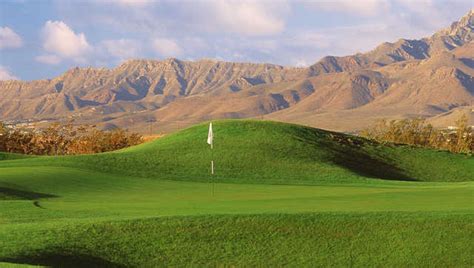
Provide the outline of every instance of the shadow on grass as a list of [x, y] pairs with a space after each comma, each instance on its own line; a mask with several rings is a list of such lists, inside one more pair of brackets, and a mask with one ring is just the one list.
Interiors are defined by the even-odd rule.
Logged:
[[19, 190], [5, 187], [0, 187], [0, 200], [33, 200], [41, 198], [48, 198], [57, 197], [57, 196], [49, 194], [39, 193], [36, 192]]
[[387, 180], [411, 181], [415, 181], [417, 180], [405, 174], [403, 170], [398, 168], [394, 165], [370, 155], [362, 151], [357, 151], [351, 150], [347, 151], [342, 148], [332, 148], [333, 153], [334, 153], [330, 160], [334, 163], [347, 169], [361, 176], [377, 178]]
[[22, 256], [14, 258], [0, 258], [0, 262], [5, 262], [19, 264], [39, 265], [51, 267], [92, 267], [90, 268], [99, 267], [121, 268], [126, 266], [108, 261], [101, 258], [89, 255], [81, 254], [71, 255], [56, 253], [47, 253], [49, 254], [44, 254], [32, 256]]
[[375, 143], [358, 137], [342, 135], [342, 134], [333, 132], [327, 133], [325, 138], [318, 137], [318, 133], [313, 131], [313, 136], [307, 134], [308, 139], [298, 139], [303, 142], [324, 149], [326, 153], [326, 160], [362, 176], [387, 180], [412, 181], [417, 181], [416, 179], [409, 176], [401, 169], [395, 166], [390, 159], [386, 158], [386, 154], [380, 153], [376, 149], [370, 153], [364, 150], [364, 146], [368, 145], [371, 147], [377, 146]]

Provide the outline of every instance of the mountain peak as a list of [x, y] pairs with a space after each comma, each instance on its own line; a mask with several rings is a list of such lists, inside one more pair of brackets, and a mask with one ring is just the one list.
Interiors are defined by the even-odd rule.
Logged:
[[471, 20], [474, 16], [474, 9], [472, 9], [462, 18], [471, 18]]
[[471, 9], [468, 13], [459, 19], [459, 21], [453, 23], [451, 26], [462, 27], [467, 27], [471, 29], [473, 29], [474, 25], [474, 9]]
[[182, 61], [178, 59], [173, 57], [168, 57], [170, 58], [166, 58], [166, 59], [162, 61], [169, 63], [179, 63]]
[[462, 17], [457, 21], [453, 22], [450, 26], [437, 32], [432, 36], [450, 36], [459, 38], [466, 42], [471, 42], [474, 38], [474, 9], [471, 9], [467, 14]]

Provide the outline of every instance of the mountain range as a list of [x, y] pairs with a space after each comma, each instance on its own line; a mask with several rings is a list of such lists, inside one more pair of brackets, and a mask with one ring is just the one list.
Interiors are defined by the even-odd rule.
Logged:
[[129, 60], [114, 69], [98, 68], [74, 68], [53, 79], [30, 81], [0, 81], [0, 120], [49, 122], [67, 120], [73, 118], [79, 123], [95, 124], [102, 128], [122, 127], [145, 132], [150, 124], [154, 131], [172, 131], [202, 121], [220, 118], [260, 118], [299, 123], [337, 131], [357, 131], [382, 118], [393, 119], [423, 117], [438, 127], [448, 127], [462, 113], [468, 114], [473, 125], [474, 97], [474, 10], [470, 10], [460, 20], [428, 37], [417, 40], [401, 39], [393, 43], [384, 43], [369, 52], [342, 57], [328, 56], [306, 68], [285, 67], [272, 64], [237, 63], [205, 59], [196, 61], [184, 61], [172, 58], [160, 61], [143, 59]]

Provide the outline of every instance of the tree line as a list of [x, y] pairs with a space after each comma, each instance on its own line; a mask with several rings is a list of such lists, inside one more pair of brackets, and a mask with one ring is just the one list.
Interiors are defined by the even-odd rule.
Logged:
[[377, 121], [374, 125], [360, 132], [361, 136], [380, 142], [387, 142], [407, 144], [437, 149], [446, 150], [457, 153], [465, 153], [472, 154], [474, 151], [474, 131], [472, 127], [468, 125], [468, 117], [464, 113], [455, 123], [454, 128], [448, 129], [439, 129], [435, 128], [424, 119], [419, 118], [387, 121], [385, 119]]
[[116, 129], [109, 131], [100, 130], [93, 126], [75, 126], [72, 122], [65, 124], [54, 123], [43, 129], [12, 128], [8, 128], [4, 123], [0, 122], [0, 151], [6, 152], [37, 155], [71, 155], [97, 153], [111, 151], [120, 149], [139, 144], [143, 142], [143, 137], [136, 133], [130, 133], [122, 129]]

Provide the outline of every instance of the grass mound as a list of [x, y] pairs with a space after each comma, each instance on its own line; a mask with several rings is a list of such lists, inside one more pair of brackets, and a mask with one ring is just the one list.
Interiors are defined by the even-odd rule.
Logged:
[[37, 165], [65, 166], [93, 170], [101, 172], [140, 177], [183, 180], [210, 181], [210, 161], [214, 158], [216, 166], [216, 174], [213, 178], [219, 181], [253, 183], [323, 183], [358, 182], [370, 179], [417, 181], [468, 181], [474, 179], [474, 157], [412, 147], [377, 144], [362, 138], [296, 125], [265, 121], [237, 120], [227, 120], [214, 122], [215, 146], [212, 151], [206, 143], [207, 124], [202, 124], [151, 142], [116, 152], [93, 155], [66, 157], [43, 157], [0, 163], [5, 166], [26, 164]]

